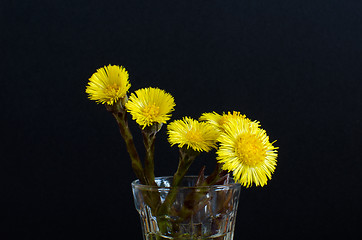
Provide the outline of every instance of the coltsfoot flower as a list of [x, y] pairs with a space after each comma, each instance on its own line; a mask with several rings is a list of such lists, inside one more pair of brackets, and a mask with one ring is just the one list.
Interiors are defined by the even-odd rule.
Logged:
[[155, 123], [165, 124], [171, 117], [171, 113], [174, 109], [175, 104], [173, 96], [163, 90], [156, 88], [144, 88], [138, 90], [131, 94], [127, 103], [126, 104], [126, 108], [128, 112], [132, 115], [132, 119], [135, 120], [138, 124], [144, 128], [152, 125]]
[[122, 66], [113, 65], [109, 65], [98, 69], [90, 78], [88, 84], [86, 88], [86, 92], [90, 100], [94, 100], [98, 103], [112, 105], [120, 99], [125, 97], [131, 85], [130, 84], [128, 79], [129, 75], [125, 68]]
[[269, 138], [264, 130], [260, 128], [258, 122], [253, 122], [244, 117], [237, 117], [231, 118], [223, 125], [223, 130], [218, 139], [220, 146], [217, 152], [217, 158], [218, 162], [223, 164], [222, 169], [232, 172], [235, 180], [244, 186], [249, 187], [254, 183], [257, 186], [262, 186], [266, 185], [275, 169], [277, 162], [277, 147], [273, 146], [273, 143], [269, 143]]
[[[223, 130], [224, 124], [228, 122], [230, 119], [243, 118], [247, 119], [246, 116], [236, 111], [231, 112], [225, 113], [224, 113], [221, 115], [215, 112], [209, 113], [203, 113], [199, 119], [199, 121], [204, 121], [209, 123], [210, 124], [211, 124], [221, 131]], [[259, 124], [259, 122], [255, 121], [254, 122], [255, 124]]]
[[181, 120], [176, 120], [167, 125], [168, 133], [168, 139], [172, 147], [176, 143], [180, 149], [185, 146], [199, 152], [203, 151], [207, 152], [216, 147], [216, 141], [219, 134], [211, 124], [204, 122], [200, 122], [189, 117], [185, 117]]

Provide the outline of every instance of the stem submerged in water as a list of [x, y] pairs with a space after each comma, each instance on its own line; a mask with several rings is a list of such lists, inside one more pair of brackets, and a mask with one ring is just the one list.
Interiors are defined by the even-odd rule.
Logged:
[[161, 233], [166, 232], [166, 230], [170, 228], [170, 223], [166, 217], [172, 209], [172, 205], [176, 198], [177, 192], [182, 180], [196, 157], [200, 153], [188, 148], [184, 147], [180, 149], [180, 155], [179, 164], [177, 170], [174, 175], [170, 190], [164, 202], [160, 206], [157, 211], [157, 215], [159, 219], [159, 223], [158, 225]]

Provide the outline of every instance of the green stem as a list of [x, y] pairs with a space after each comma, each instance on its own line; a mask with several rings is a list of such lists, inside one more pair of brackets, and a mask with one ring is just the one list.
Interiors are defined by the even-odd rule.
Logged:
[[[190, 216], [198, 211], [208, 203], [202, 200], [205, 196], [207, 193], [207, 191], [191, 191], [187, 196], [184, 201], [184, 204], [182, 208], [178, 213], [179, 218], [183, 220], [184, 220], [190, 217]], [[209, 175], [205, 180], [203, 177], [204, 167], [200, 172], [199, 177], [199, 181], [198, 181], [196, 186], [211, 186], [215, 184], [223, 184], [223, 183], [228, 176], [227, 172], [222, 170], [222, 168], [221, 164], [217, 163], [215, 168], [211, 175]]]
[[158, 216], [166, 215], [171, 209], [171, 206], [175, 199], [177, 192], [177, 188], [180, 184], [183, 178], [186, 174], [193, 161], [199, 153], [191, 149], [188, 149], [184, 147], [185, 148], [180, 148], [180, 156], [178, 168], [173, 177], [173, 181], [171, 185], [171, 189], [162, 205], [159, 207], [158, 212]]
[[[115, 118], [119, 126], [120, 132], [126, 144], [127, 150], [131, 159], [132, 168], [136, 176], [140, 181], [141, 184], [148, 185], [156, 185], [154, 178], [154, 166], [153, 162], [154, 150], [154, 144], [156, 132], [155, 130], [152, 134], [149, 132], [148, 137], [144, 135], [144, 139], [146, 150], [146, 155], [145, 168], [143, 168], [141, 161], [134, 143], [132, 134], [129, 128], [128, 122], [127, 113], [124, 107], [124, 99], [112, 105], [106, 105], [108, 111], [110, 111]], [[151, 208], [152, 212], [154, 212], [160, 200], [159, 192], [145, 192], [144, 195], [145, 200]]]
[[[143, 140], [146, 152], [145, 157], [145, 164], [144, 171], [145, 179], [148, 185], [157, 186], [156, 181], [155, 183], [154, 164], [154, 157], [155, 141], [156, 135], [159, 129], [151, 126], [152, 127], [146, 127], [146, 128], [142, 130]], [[156, 213], [156, 209], [160, 202], [160, 193], [157, 191], [150, 191], [149, 193], [148, 191], [149, 205], [151, 208], [152, 213], [154, 214]]]
[[216, 163], [215, 169], [214, 170], [205, 180], [203, 185], [205, 186], [208, 185], [213, 185], [221, 179], [226, 173], [222, 174], [221, 175], [222, 171], [223, 173], [222, 166], [220, 163]]
[[186, 174], [189, 168], [198, 154], [198, 153], [190, 149], [181, 148], [180, 151], [180, 159], [177, 171], [175, 173], [173, 178], [172, 187], [178, 187], [180, 184], [183, 178]]
[[128, 125], [127, 114], [125, 110], [121, 105], [121, 103], [116, 103], [113, 105], [107, 105], [107, 110], [110, 111], [115, 118], [118, 124], [120, 131], [120, 133], [124, 140], [125, 141], [127, 150], [131, 159], [131, 162], [132, 168], [136, 176], [140, 181], [142, 184], [146, 184], [146, 179], [145, 179], [143, 167], [139, 156], [133, 140], [133, 137], [130, 130]]
[[174, 175], [170, 190], [165, 200], [157, 210], [158, 222], [158, 226], [161, 233], [167, 232], [167, 229], [171, 227], [171, 224], [166, 216], [172, 211], [172, 205], [175, 200], [177, 194], [178, 188], [183, 178], [187, 172], [193, 161], [198, 154], [199, 153], [185, 147], [180, 149], [180, 155], [179, 164], [177, 170]]
[[144, 145], [146, 150], [145, 161], [144, 173], [147, 183], [150, 185], [156, 186], [155, 180], [154, 167], [154, 156], [155, 144], [156, 132], [149, 132], [145, 130], [142, 131]]

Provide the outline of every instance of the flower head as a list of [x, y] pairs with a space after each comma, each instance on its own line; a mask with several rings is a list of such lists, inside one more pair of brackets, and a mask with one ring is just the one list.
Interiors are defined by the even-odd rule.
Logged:
[[223, 116], [215, 112], [211, 112], [213, 113], [203, 113], [199, 119], [199, 121], [204, 121], [209, 123], [217, 127], [221, 126], [222, 124], [222, 120]]
[[223, 169], [225, 170], [232, 171], [236, 181], [247, 187], [251, 186], [253, 183], [257, 186], [264, 186], [270, 178], [275, 169], [278, 148], [273, 146], [273, 144], [269, 142], [269, 138], [264, 130], [260, 128], [258, 122], [253, 122], [248, 119], [243, 117], [237, 118], [230, 118], [223, 128], [225, 130], [221, 133], [219, 138], [220, 146], [217, 152], [217, 158], [218, 162], [223, 163]]
[[129, 84], [128, 77], [128, 73], [123, 66], [109, 65], [99, 69], [90, 77], [89, 82], [86, 88], [86, 92], [88, 95], [89, 99], [94, 100], [98, 103], [112, 105], [120, 99], [125, 97], [131, 85]]
[[[226, 123], [232, 119], [243, 118], [247, 119], [245, 115], [243, 115], [239, 112], [235, 111], [232, 112], [224, 113], [221, 115], [215, 112], [209, 113], [203, 113], [199, 119], [200, 121], [204, 121], [209, 123], [211, 124], [221, 131], [223, 130], [225, 123]], [[256, 124], [258, 124], [257, 120], [253, 122]]]
[[168, 139], [172, 146], [178, 143], [178, 147], [181, 148], [185, 146], [199, 152], [203, 151], [207, 152], [216, 147], [216, 141], [219, 134], [212, 125], [205, 122], [200, 122], [189, 117], [185, 117], [181, 120], [176, 120], [167, 125], [168, 131]]
[[167, 93], [163, 90], [156, 88], [143, 88], [145, 89], [140, 89], [131, 94], [127, 103], [126, 102], [126, 107], [127, 111], [131, 113], [132, 117], [138, 124], [144, 128], [147, 126], [150, 126], [155, 123], [166, 123], [166, 121], [170, 119], [171, 113], [174, 109], [175, 104], [174, 99], [171, 94]]

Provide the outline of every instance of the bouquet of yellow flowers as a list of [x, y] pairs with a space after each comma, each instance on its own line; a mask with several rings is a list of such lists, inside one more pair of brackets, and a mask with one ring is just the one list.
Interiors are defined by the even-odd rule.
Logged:
[[[165, 91], [158, 88], [145, 88], [137, 90], [129, 95], [127, 94], [131, 85], [129, 81], [129, 74], [123, 66], [109, 65], [97, 70], [90, 78], [86, 89], [89, 99], [104, 104], [106, 108], [115, 118], [119, 126], [120, 132], [125, 142], [131, 161], [132, 168], [141, 185], [157, 186], [154, 170], [154, 159], [155, 137], [162, 127], [167, 124], [168, 141], [172, 145], [177, 145], [179, 149], [179, 164], [170, 184], [170, 191], [167, 197], [161, 201], [159, 192], [152, 194], [145, 194], [145, 200], [151, 208], [151, 212], [156, 216], [163, 216], [169, 211], [177, 195], [172, 193], [182, 182], [194, 160], [201, 152], [207, 152], [216, 148], [216, 159], [217, 163], [214, 171], [208, 177], [204, 177], [204, 167], [200, 172], [196, 182], [196, 186], [210, 186], [224, 183], [231, 172], [235, 182], [247, 187], [254, 185], [263, 187], [271, 177], [276, 167], [277, 149], [269, 139], [265, 131], [260, 126], [259, 121], [253, 121], [237, 111], [220, 113], [215, 112], [203, 113], [198, 120], [187, 117], [167, 123], [171, 118], [171, 114], [174, 110], [175, 104], [173, 96]], [[128, 114], [131, 114], [132, 118], [140, 127], [146, 152], [144, 161], [141, 160], [133, 140], [133, 136], [128, 125]], [[191, 194], [193, 201], [202, 199], [204, 195]], [[158, 226], [159, 230], [167, 227], [166, 220]]]

